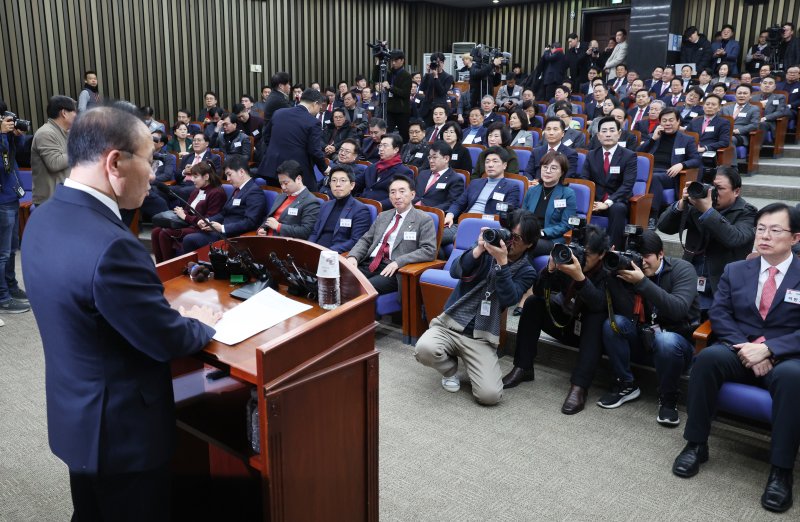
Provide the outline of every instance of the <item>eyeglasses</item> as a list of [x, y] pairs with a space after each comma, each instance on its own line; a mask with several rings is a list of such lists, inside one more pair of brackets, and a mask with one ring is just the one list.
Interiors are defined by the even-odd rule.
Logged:
[[755, 228], [755, 230], [757, 235], [761, 236], [765, 235], [768, 230], [770, 235], [779, 236], [786, 232], [791, 233], [791, 230], [782, 228], [777, 226], [767, 227], [763, 226], [759, 226]]
[[516, 233], [512, 233], [511, 236], [511, 241], [516, 242], [520, 242], [522, 241], [522, 237], [520, 234]]
[[345, 185], [350, 183], [350, 180], [347, 178], [331, 178], [329, 182], [333, 185]]
[[545, 172], [549, 172], [560, 173], [561, 171], [561, 167], [557, 165], [549, 165], [547, 166], [542, 166], [540, 170]]

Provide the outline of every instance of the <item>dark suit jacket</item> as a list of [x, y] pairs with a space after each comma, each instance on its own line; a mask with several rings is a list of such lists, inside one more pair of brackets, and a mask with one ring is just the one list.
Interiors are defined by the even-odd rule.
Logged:
[[241, 131], [237, 130], [236, 134], [231, 138], [221, 132], [214, 135], [211, 145], [225, 153], [226, 158], [230, 156], [237, 155], [242, 157], [249, 161], [251, 157], [252, 147], [251, 138]]
[[[230, 236], [236, 236], [254, 230], [263, 223], [266, 210], [266, 201], [262, 189], [251, 179], [243, 186], [236, 198], [232, 197], [227, 200], [221, 212], [213, 216], [209, 216], [209, 220], [222, 223], [225, 227], [225, 235]], [[235, 204], [238, 199], [239, 203]]]
[[[182, 158], [178, 171], [175, 174], [175, 181], [179, 184], [192, 184], [191, 181], [184, 182], [183, 172], [187, 166], [193, 164], [195, 157], [195, 153], [193, 152]], [[203, 160], [211, 161], [214, 166], [217, 176], [224, 179], [224, 175], [222, 168], [220, 156], [207, 149], [203, 156]]]
[[338, 150], [344, 140], [350, 138], [359, 139], [358, 132], [348, 124], [346, 122], [342, 127], [337, 130], [337, 128], [333, 126], [326, 127], [322, 132], [322, 137], [321, 144], [323, 149], [330, 144], [334, 146], [338, 152]]
[[726, 147], [730, 145], [730, 124], [728, 120], [717, 115], [711, 120], [706, 128], [706, 132], [701, 132], [704, 120], [704, 116], [699, 116], [691, 121], [687, 129], [688, 131], [695, 132], [700, 136], [700, 145], [711, 151], [716, 151], [717, 149]]
[[[511, 182], [503, 177], [494, 189], [490, 194], [483, 214], [496, 214], [501, 211], [508, 210], [508, 207], [516, 206], [520, 199], [520, 193], [518, 184]], [[459, 215], [470, 210], [477, 200], [481, 192], [488, 182], [488, 178], [480, 178], [471, 182], [466, 189], [461, 195], [450, 207], [446, 213], [452, 213], [457, 220]], [[503, 204], [505, 208], [498, 209], [497, 204]]]
[[[164, 298], [162, 285], [149, 254], [118, 217], [107, 207], [87, 193], [59, 184], [53, 197], [37, 209], [28, 223], [22, 248], [22, 262], [27, 292], [40, 329], [46, 364], [46, 387], [49, 441], [53, 452], [75, 472], [113, 474], [150, 470], [168, 464], [174, 444], [174, 402], [169, 360], [200, 351], [215, 331], [196, 320], [183, 318]], [[58, 262], [53, 264], [53, 251], [60, 252]]]
[[380, 142], [374, 142], [371, 137], [364, 138], [361, 148], [361, 159], [373, 163], [378, 162], [380, 158], [378, 148]]
[[419, 117], [426, 118], [431, 111], [434, 105], [439, 104], [446, 106], [447, 100], [447, 92], [453, 87], [453, 76], [445, 72], [438, 74], [438, 78], [434, 78], [431, 74], [427, 73], [423, 77], [419, 90], [424, 93], [424, 98], [419, 109]]
[[[635, 117], [640, 107], [637, 106], [633, 106], [627, 111], [627, 115], [631, 118], [631, 123]], [[640, 121], [643, 120], [648, 119], [650, 105], [649, 107], [649, 103], [645, 108], [642, 117]]]
[[595, 201], [604, 201], [609, 198], [616, 203], [623, 203], [627, 205], [636, 180], [637, 169], [636, 165], [637, 161], [635, 152], [619, 146], [610, 158], [610, 169], [608, 177], [604, 171], [604, 151], [602, 147], [590, 151], [585, 160], [579, 178], [593, 181], [596, 187], [595, 194]]
[[563, 52], [557, 52], [545, 51], [542, 57], [542, 61], [545, 65], [545, 67], [542, 81], [546, 85], [555, 84], [557, 85], [563, 83], [568, 66], [567, 60]]
[[[675, 165], [678, 163], [683, 163], [684, 168], [691, 168], [700, 167], [701, 163], [701, 158], [697, 150], [694, 138], [690, 137], [682, 132], [678, 131], [674, 144], [671, 159], [671, 165]], [[659, 140], [654, 140], [649, 136], [647, 140], [643, 140], [637, 151], [642, 152], [646, 152], [654, 155], [659, 145]], [[683, 154], [676, 153], [681, 149], [683, 149]]]
[[271, 119], [276, 111], [280, 109], [293, 107], [286, 95], [274, 88], [266, 100], [264, 111], [264, 118], [265, 126]]
[[167, 153], [162, 163], [156, 171], [155, 175], [158, 182], [165, 182], [174, 180], [176, 175], [176, 166], [177, 160], [175, 156]]
[[[410, 74], [404, 68], [397, 70], [389, 69], [387, 76], [387, 80], [390, 84], [390, 88], [387, 93], [386, 109], [388, 113], [397, 113], [410, 114], [410, 98], [412, 82]], [[380, 82], [380, 69], [378, 65], [373, 66], [372, 81], [373, 84]]]
[[279, 165], [285, 160], [292, 159], [298, 162], [302, 168], [304, 185], [311, 191], [316, 191], [318, 186], [313, 169], [314, 164], [323, 173], [327, 167], [321, 145], [321, 130], [317, 120], [312, 116], [304, 106], [299, 106], [277, 112], [267, 124], [263, 139], [267, 148], [258, 170], [259, 177], [268, 178], [277, 178], [276, 172]]
[[[342, 253], [351, 250], [355, 244], [368, 230], [371, 224], [371, 215], [368, 207], [354, 197], [350, 196], [344, 206], [337, 222], [334, 226], [332, 239], [330, 244], [317, 243], [337, 200], [332, 199], [323, 203], [320, 208], [319, 217], [308, 240], [335, 251]], [[350, 226], [342, 226], [342, 220], [350, 220]]]
[[[487, 132], [487, 128], [481, 125], [477, 130], [471, 144], [485, 145], [485, 137]], [[463, 136], [466, 137], [472, 130], [470, 126], [468, 126], [463, 129]]]
[[682, 92], [678, 97], [678, 102], [673, 104], [673, 95], [671, 92], [667, 92], [667, 93], [660, 97], [659, 99], [665, 103], [666, 107], [677, 107], [677, 103], [683, 102], [685, 101], [685, 97]]
[[471, 173], [473, 170], [473, 162], [469, 150], [461, 144], [457, 144], [452, 150], [451, 160], [449, 164], [450, 168], [464, 170]]
[[648, 91], [656, 93], [656, 98], [660, 98], [663, 95], [669, 92], [668, 84], [666, 84], [660, 80], [652, 83]]
[[425, 190], [431, 178], [432, 173], [429, 169], [419, 172], [416, 182], [416, 197], [413, 202], [415, 204], [419, 202], [426, 206], [439, 208], [445, 212], [450, 208], [451, 204], [459, 198], [464, 191], [465, 181], [461, 175], [448, 168], [438, 179], [436, 183], [427, 192]]
[[403, 175], [412, 180], [414, 177], [413, 171], [404, 165], [395, 165], [384, 171], [379, 176], [377, 172], [377, 167], [375, 163], [366, 169], [362, 174], [357, 174], [356, 179], [356, 187], [355, 191], [363, 197], [375, 200], [381, 202], [384, 211], [393, 207], [389, 198], [388, 190], [394, 176], [397, 175]]
[[491, 123], [498, 122], [503, 122], [503, 119], [495, 112], [493, 112], [488, 115], [484, 117], [483, 127], [488, 127]]
[[[534, 148], [527, 165], [522, 173], [531, 180], [540, 179], [540, 165], [542, 157], [546, 154], [549, 148], [546, 142], [535, 148]], [[562, 143], [556, 150], [566, 155], [570, 166], [569, 171], [562, 176], [564, 177], [576, 177], [578, 156], [576, 151]]]
[[[300, 239], [306, 239], [311, 235], [320, 212], [320, 202], [315, 195], [307, 189], [302, 191], [294, 201], [282, 211], [282, 213], [276, 218], [281, 225], [276, 235], [282, 237], [290, 237]], [[282, 194], [275, 199], [272, 207], [266, 215], [266, 217], [271, 217], [286, 200], [288, 195]]]
[[700, 116], [704, 115], [702, 105], [692, 106], [688, 106], [684, 105], [683, 107], [677, 107], [681, 115], [681, 126], [688, 126], [692, 120]]
[[649, 118], [647, 119], [642, 119], [634, 126], [634, 130], [640, 131], [641, 135], [642, 142], [646, 141], [650, 137], [650, 132], [649, 128], [650, 122]]
[[776, 359], [795, 359], [800, 357], [800, 306], [783, 301], [789, 288], [800, 292], [800, 260], [795, 256], [777, 292], [765, 320], [759, 314], [756, 299], [761, 258], [757, 257], [753, 259], [732, 263], [726, 266], [715, 294], [715, 299], [709, 313], [714, 333], [721, 342], [736, 344], [751, 341], [762, 335], [766, 338], [765, 342]]

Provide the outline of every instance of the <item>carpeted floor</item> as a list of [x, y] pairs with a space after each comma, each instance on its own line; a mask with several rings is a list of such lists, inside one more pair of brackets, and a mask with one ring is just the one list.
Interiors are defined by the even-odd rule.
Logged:
[[[681, 429], [665, 429], [655, 422], [657, 403], [651, 395], [610, 412], [594, 405], [602, 390], [592, 388], [588, 410], [570, 417], [558, 411], [568, 388], [568, 374], [538, 365], [535, 381], [507, 391], [500, 405], [486, 409], [473, 402], [468, 383], [455, 395], [442, 390], [438, 374], [414, 361], [411, 347], [401, 343], [397, 328], [380, 322], [377, 332], [377, 346], [381, 352], [380, 413], [380, 514], [383, 521], [413, 521], [444, 520], [477, 521], [500, 520], [518, 521], [767, 520], [780, 518], [761, 509], [759, 502], [768, 471], [768, 446], [763, 437], [717, 426], [711, 438], [711, 459], [696, 478], [685, 480], [671, 475], [670, 465], [683, 444]], [[0, 352], [4, 357], [3, 377], [0, 381], [0, 521], [64, 521], [70, 519], [71, 507], [66, 467], [50, 453], [47, 443], [41, 342], [31, 313], [3, 317], [7, 324], [0, 328]], [[781, 519], [800, 519], [799, 505]], [[505, 371], [511, 367], [506, 357], [501, 362]]]

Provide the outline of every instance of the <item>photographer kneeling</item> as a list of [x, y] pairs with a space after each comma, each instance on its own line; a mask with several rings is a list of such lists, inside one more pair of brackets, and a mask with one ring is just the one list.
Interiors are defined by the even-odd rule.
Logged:
[[525, 301], [519, 324], [513, 370], [503, 378], [504, 388], [513, 388], [521, 382], [533, 380], [533, 363], [537, 354], [538, 342], [542, 330], [562, 342], [579, 348], [578, 360], [571, 377], [571, 387], [561, 410], [565, 414], [574, 414], [583, 410], [587, 394], [603, 352], [600, 341], [603, 323], [612, 312], [626, 317], [632, 315], [634, 298], [631, 286], [612, 276], [603, 266], [603, 259], [609, 249], [610, 241], [604, 230], [597, 226], [589, 225], [583, 229], [575, 228], [571, 245], [556, 244], [545, 269], [541, 271], [534, 294]]
[[630, 366], [631, 360], [648, 363], [653, 360], [657, 376], [660, 407], [657, 420], [661, 425], [674, 426], [680, 424], [677, 409], [678, 381], [682, 372], [690, 365], [694, 350], [691, 340], [693, 331], [699, 324], [699, 313], [696, 272], [689, 262], [664, 256], [662, 240], [655, 231], [645, 230], [640, 237], [638, 229], [635, 235], [628, 235], [627, 251], [623, 253], [608, 252], [604, 263], [607, 268], [617, 272], [617, 277], [632, 285], [636, 294], [632, 318], [616, 314], [613, 323], [607, 319], [603, 325], [603, 344], [610, 361], [616, 380], [611, 392], [601, 397], [597, 404], [604, 408], [616, 408], [639, 397], [641, 390], [635, 385]]

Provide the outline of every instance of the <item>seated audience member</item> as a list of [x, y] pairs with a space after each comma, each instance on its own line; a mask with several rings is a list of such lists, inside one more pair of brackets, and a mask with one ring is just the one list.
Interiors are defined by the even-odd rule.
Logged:
[[182, 123], [188, 126], [191, 122], [193, 118], [191, 112], [186, 109], [178, 109], [176, 116], [176, 119], [175, 123]]
[[[602, 229], [589, 224], [580, 243], [584, 250], [584, 259], [582, 263], [573, 254], [571, 263], [555, 263], [551, 254], [546, 269], [541, 271], [535, 286], [534, 295], [528, 298], [523, 306], [517, 335], [513, 369], [503, 378], [504, 388], [513, 388], [523, 382], [533, 380], [534, 372], [533, 364], [538, 350], [538, 341], [543, 330], [561, 342], [579, 348], [577, 362], [570, 379], [570, 389], [561, 409], [562, 413], [569, 415], [578, 413], [584, 409], [588, 390], [592, 383], [603, 354], [603, 346], [601, 342], [603, 323], [609, 316], [609, 296], [613, 313], [626, 317], [633, 316], [634, 298], [632, 288], [607, 270], [603, 265], [603, 260], [610, 248], [609, 238]], [[549, 304], [545, 301], [547, 293], [551, 294]]]
[[252, 147], [250, 138], [238, 128], [236, 117], [230, 113], [226, 113], [221, 117], [222, 131], [214, 135], [211, 141], [211, 146], [225, 153], [226, 160], [230, 156], [239, 156], [248, 161], [250, 160]]
[[775, 94], [776, 80], [770, 76], [762, 79], [761, 84], [761, 91], [754, 94], [751, 99], [751, 103], [760, 103], [763, 110], [763, 115], [760, 119], [760, 123], [759, 127], [764, 130], [766, 142], [769, 138], [766, 134], [769, 132], [774, 142], [775, 138], [777, 125], [776, 121], [782, 117], [789, 117], [792, 115], [791, 110], [786, 104], [787, 100], [785, 94]]
[[686, 127], [690, 124], [692, 120], [703, 114], [703, 106], [702, 104], [703, 96], [698, 87], [693, 87], [685, 94], [685, 101], [683, 107], [678, 107], [681, 119], [681, 127]]
[[521, 197], [518, 184], [509, 182], [504, 177], [508, 162], [508, 152], [501, 147], [494, 146], [487, 149], [484, 161], [486, 177], [476, 179], [469, 183], [466, 190], [450, 207], [445, 216], [443, 237], [441, 244], [445, 246], [453, 243], [458, 228], [457, 221], [459, 216], [463, 213], [474, 213], [483, 215], [496, 214], [507, 211], [516, 205]]
[[[192, 181], [194, 189], [187, 199], [189, 206], [202, 216], [215, 215], [221, 211], [226, 201], [226, 196], [213, 164], [208, 161], [203, 161], [189, 167], [189, 177]], [[154, 227], [151, 234], [151, 242], [154, 255], [157, 263], [171, 259], [178, 254], [178, 248], [186, 235], [198, 232], [197, 222], [202, 219], [195, 214], [186, 205], [174, 207], [174, 213], [188, 224], [185, 228], [175, 229]]]
[[627, 88], [624, 92], [624, 96], [620, 96], [619, 100], [622, 106], [626, 111], [636, 105], [635, 100], [635, 96], [637, 92], [644, 89], [644, 82], [641, 78], [636, 78], [629, 84]]
[[357, 175], [357, 192], [360, 196], [378, 201], [382, 204], [383, 209], [387, 210], [392, 206], [389, 190], [393, 178], [401, 175], [412, 179], [415, 175], [409, 168], [402, 164], [400, 149], [402, 145], [402, 140], [398, 134], [388, 134], [383, 137], [379, 146], [380, 160], [371, 165], [362, 173]]
[[662, 72], [661, 79], [650, 86], [650, 91], [655, 93], [657, 99], [659, 99], [663, 96], [669, 93], [671, 86], [671, 80], [675, 78], [674, 67], [669, 66], [663, 67]]
[[724, 24], [721, 30], [721, 39], [712, 43], [711, 46], [714, 63], [718, 68], [724, 65], [729, 65], [731, 74], [735, 76], [739, 74], [738, 65], [740, 50], [740, 43], [734, 39], [734, 29], [730, 24]]
[[339, 165], [333, 167], [330, 176], [330, 188], [332, 199], [323, 203], [320, 208], [319, 217], [308, 240], [335, 251], [341, 254], [352, 249], [358, 239], [366, 233], [371, 224], [371, 216], [368, 207], [357, 199], [351, 194], [355, 187], [355, 173], [349, 165]]
[[705, 35], [701, 34], [696, 26], [691, 26], [684, 31], [681, 47], [680, 63], [694, 63], [697, 70], [712, 67], [713, 58], [712, 55], [711, 44]]
[[154, 111], [152, 107], [149, 106], [145, 106], [140, 109], [140, 114], [143, 121], [150, 131], [152, 133], [156, 131], [159, 131], [166, 135], [166, 129], [164, 124], [154, 119]]
[[320, 212], [320, 203], [316, 196], [303, 185], [303, 172], [299, 163], [293, 160], [286, 160], [277, 168], [278, 180], [283, 192], [273, 203], [272, 208], [268, 210], [266, 219], [256, 233], [260, 236], [272, 236], [289, 237], [299, 239], [306, 239], [311, 235]]
[[415, 166], [420, 170], [428, 169], [428, 151], [429, 143], [424, 140], [424, 121], [418, 118], [409, 121], [409, 142], [402, 146], [401, 155], [403, 164]]
[[640, 131], [642, 143], [649, 137], [660, 123], [659, 118], [661, 111], [664, 109], [665, 105], [661, 100], [653, 100], [650, 104], [646, 119], [640, 121], [634, 125], [634, 130]]
[[651, 78], [645, 81], [645, 88], [649, 91], [655, 92], [657, 97], [661, 96], [660, 87], [664, 68], [661, 66], [656, 66], [651, 74]]
[[[166, 152], [166, 136], [160, 131], [152, 132], [153, 139], [153, 156], [151, 164], [150, 183], [150, 189], [140, 208], [141, 218], [149, 222], [152, 216], [169, 209], [169, 203], [164, 195], [156, 189], [156, 183], [164, 183], [174, 179], [177, 160], [173, 155]], [[121, 213], [126, 224], [130, 224], [134, 216], [135, 210], [123, 210]]]
[[209, 142], [213, 142], [215, 140], [218, 133], [223, 131], [221, 117], [225, 114], [223, 110], [215, 107], [210, 109], [207, 116], [205, 126], [202, 133], [207, 137]]
[[593, 81], [597, 78], [599, 74], [599, 70], [595, 67], [590, 67], [587, 74], [587, 80], [589, 81], [580, 84], [578, 91], [576, 94], [580, 94], [584, 99], [593, 95]]
[[424, 141], [428, 143], [432, 143], [437, 140], [441, 139], [441, 132], [445, 123], [447, 122], [447, 117], [446, 108], [442, 105], [434, 105], [432, 112], [432, 118], [433, 124], [429, 127], [426, 130]]
[[354, 92], [348, 92], [343, 97], [343, 107], [345, 115], [351, 125], [358, 133], [362, 133], [367, 129], [369, 116], [365, 110], [358, 106], [358, 101]]
[[732, 117], [734, 121], [733, 140], [735, 146], [749, 146], [749, 133], [759, 129], [760, 112], [759, 108], [750, 104], [750, 100], [752, 92], [752, 88], [746, 84], [740, 84], [736, 90], [736, 102], [722, 107], [722, 114], [727, 115]]
[[385, 120], [378, 118], [373, 118], [369, 121], [368, 128], [369, 136], [362, 141], [361, 148], [361, 154], [360, 159], [373, 163], [377, 162], [380, 158], [379, 147], [383, 137], [387, 134], [387, 126]]
[[435, 260], [436, 253], [436, 230], [432, 219], [428, 214], [415, 208], [412, 202], [415, 197], [414, 179], [400, 175], [392, 178], [389, 187], [390, 206], [378, 216], [367, 232], [359, 239], [348, 255], [347, 261], [360, 270], [370, 282], [379, 294], [387, 294], [399, 289], [399, 276], [398, 269], [408, 264]]
[[506, 84], [499, 88], [497, 95], [496, 103], [500, 112], [511, 112], [521, 103], [522, 99], [521, 99], [523, 88], [517, 84], [517, 77], [512, 73], [507, 76]]
[[442, 375], [441, 384], [446, 391], [455, 393], [461, 388], [457, 374], [459, 357], [464, 359], [474, 398], [480, 405], [494, 405], [501, 400], [503, 392], [502, 372], [496, 352], [499, 344], [502, 312], [518, 301], [522, 295], [536, 281], [536, 272], [529, 262], [527, 252], [536, 244], [540, 232], [536, 218], [528, 211], [519, 208], [510, 215], [512, 236], [508, 242], [501, 240], [497, 246], [484, 241], [482, 235], [478, 237], [476, 246], [465, 252], [451, 265], [450, 275], [459, 281], [445, 304], [443, 312], [431, 321], [430, 327], [419, 339], [415, 347], [415, 357], [421, 364], [434, 368]]
[[576, 214], [576, 197], [574, 191], [566, 184], [565, 175], [569, 169], [569, 163], [567, 157], [559, 152], [549, 151], [542, 157], [540, 171], [541, 178], [539, 183], [528, 189], [523, 200], [522, 207], [535, 215], [541, 231], [539, 239], [534, 248], [529, 251], [530, 262], [536, 257], [549, 254], [555, 244], [565, 242], [564, 234], [573, 228], [567, 221]]
[[792, 111], [792, 119], [796, 118], [798, 113], [800, 110], [800, 65], [794, 65], [796, 66], [789, 67], [786, 72], [786, 79], [777, 86], [775, 90], [783, 90], [789, 94], [789, 98], [787, 105]]
[[703, 116], [695, 118], [688, 126], [687, 130], [697, 133], [700, 138], [700, 143], [696, 150], [700, 153], [716, 151], [721, 148], [730, 146], [730, 124], [728, 120], [719, 116], [721, 101], [715, 94], [708, 95], [703, 103]]
[[361, 92], [360, 97], [360, 107], [370, 115], [374, 114], [376, 111], [376, 105], [377, 101], [372, 99], [372, 89], [369, 87], [364, 87]]
[[712, 75], [710, 69], [704, 69], [699, 72], [696, 87], [700, 89], [701, 93], [701, 99], [705, 97], [706, 94], [711, 92], [712, 88]]
[[[690, 198], [685, 186], [681, 197], [660, 215], [657, 229], [667, 234], [676, 234], [685, 229], [684, 253], [683, 258], [693, 264], [698, 276], [698, 290], [701, 310], [706, 311], [710, 308], [721, 276], [726, 266], [732, 262], [745, 259], [752, 249], [754, 238], [754, 228], [757, 209], [740, 197], [742, 181], [735, 167], [725, 166], [717, 169], [712, 188], [708, 190], [704, 198]], [[712, 197], [712, 190], [717, 195]]]
[[712, 85], [711, 93], [706, 93], [706, 97], [709, 94], [715, 94], [723, 100], [723, 105], [725, 105], [724, 97], [727, 93], [727, 86], [723, 83], [717, 83]]
[[[563, 121], [565, 125], [565, 138], [570, 131], [579, 131], [583, 129], [583, 125], [578, 121], [572, 117], [574, 113], [572, 111], [570, 102], [557, 102], [555, 109], [555, 116]], [[584, 135], [581, 132], [575, 133], [569, 134], [572, 142], [569, 146], [576, 148], [575, 143], [585, 143], [585, 136], [582, 141], [577, 138]]]
[[729, 68], [728, 64], [724, 63], [719, 66], [717, 70], [717, 76], [712, 79], [712, 83], [715, 84], [721, 83], [725, 84], [728, 90], [734, 90], [739, 83], [739, 81], [729, 76]]
[[[240, 102], [248, 113], [252, 111], [253, 107], [254, 107], [255, 101], [251, 95], [247, 94], [243, 94], [240, 98]], [[235, 114], [239, 114], [239, 112], [233, 111]]]
[[198, 220], [197, 225], [200, 231], [186, 235], [183, 240], [183, 252], [190, 252], [220, 239], [233, 237], [256, 230], [263, 221], [266, 211], [266, 201], [262, 189], [252, 180], [247, 160], [241, 156], [235, 155], [225, 159], [225, 175], [234, 188], [232, 195], [225, 203], [221, 211], [213, 215], [208, 216], [207, 220]]
[[[506, 151], [508, 155], [508, 159], [506, 169], [506, 173], [519, 173], [519, 166], [518, 159], [515, 152], [511, 147], [511, 134], [506, 126], [501, 122], [495, 122], [487, 128], [486, 144], [488, 148], [497, 147], [503, 147]], [[489, 149], [485, 149], [479, 155], [471, 177], [473, 180], [482, 177], [484, 170], [484, 160]]]
[[267, 101], [273, 89], [268, 85], [263, 85], [261, 89], [261, 99], [253, 105], [253, 110], [255, 111], [261, 116], [263, 117], [266, 107]]
[[800, 394], [800, 345], [796, 336], [800, 328], [800, 308], [788, 297], [798, 289], [800, 262], [791, 250], [800, 238], [800, 213], [783, 203], [772, 203], [761, 209], [756, 216], [756, 250], [761, 256], [728, 265], [723, 272], [709, 316], [712, 322], [716, 343], [704, 349], [697, 355], [689, 380], [687, 406], [687, 421], [683, 436], [687, 443], [675, 460], [672, 469], [675, 475], [688, 478], [697, 474], [701, 464], [709, 459], [708, 438], [716, 411], [720, 387], [727, 382], [743, 383], [767, 389], [772, 399], [772, 435], [770, 445], [770, 474], [760, 503], [768, 511], [783, 512], [792, 507], [793, 472], [800, 442], [800, 418], [797, 414], [797, 398]]
[[683, 88], [685, 94], [691, 86], [695, 83], [692, 77], [693, 72], [691, 65], [684, 65], [681, 69], [681, 74], [680, 78], [682, 82]]
[[486, 127], [483, 126], [483, 114], [480, 107], [473, 107], [469, 112], [468, 116], [470, 125], [463, 131], [463, 139], [461, 143], [465, 144], [473, 144], [484, 145], [485, 143]]
[[495, 107], [496, 107], [494, 98], [490, 95], [487, 95], [482, 98], [481, 103], [481, 107], [484, 120], [483, 127], [487, 127], [493, 123], [498, 122], [503, 122], [502, 118], [494, 111]]
[[208, 125], [213, 120], [211, 119], [212, 113], [212, 109], [217, 109], [221, 112], [225, 112], [222, 108], [218, 106], [218, 101], [217, 94], [213, 91], [206, 91], [204, 94], [204, 106], [198, 113], [198, 119], [203, 121], [204, 125]]
[[528, 117], [530, 124], [531, 128], [535, 128], [539, 129], [538, 124], [536, 117], [539, 112], [539, 108], [537, 104], [533, 101], [527, 101], [527, 100], [522, 103], [522, 108]]
[[511, 137], [510, 146], [515, 147], [533, 147], [533, 138], [532, 134], [529, 130], [529, 122], [527, 114], [520, 108], [517, 108], [509, 112], [509, 128], [511, 132]]
[[449, 166], [454, 169], [464, 170], [471, 173], [473, 169], [472, 157], [466, 147], [461, 144], [462, 138], [462, 132], [460, 126], [455, 122], [450, 121], [444, 124], [441, 134], [443, 141], [451, 147], [452, 152]]
[[[623, 129], [620, 131], [620, 135], [618, 145], [629, 150], [635, 151], [638, 144], [638, 140], [635, 134], [627, 130]], [[625, 121], [625, 111], [621, 108], [615, 108], [610, 115], [612, 117], [618, 122], [621, 129]], [[602, 147], [599, 138], [599, 133], [591, 138], [587, 149], [592, 150]]]
[[593, 214], [608, 217], [608, 234], [614, 247], [621, 250], [624, 245], [623, 234], [629, 213], [629, 201], [632, 195], [637, 173], [637, 160], [635, 152], [619, 145], [621, 127], [619, 122], [610, 116], [602, 120], [598, 137], [601, 146], [588, 152], [579, 178], [595, 182], [595, 200], [593, 204]]
[[609, 97], [607, 87], [603, 85], [602, 80], [597, 79], [593, 90], [593, 96], [585, 105], [585, 113], [590, 120], [594, 119], [602, 114], [602, 106], [605, 100]]
[[334, 158], [343, 141], [349, 138], [358, 138], [358, 133], [349, 124], [344, 108], [338, 107], [333, 109], [331, 117], [333, 124], [324, 128], [322, 132], [322, 145], [324, 154], [330, 159]]
[[540, 180], [540, 171], [541, 161], [545, 154], [552, 150], [562, 153], [567, 157], [569, 164], [569, 169], [564, 177], [574, 177], [577, 169], [577, 165], [578, 157], [576, 151], [563, 143], [566, 127], [563, 121], [558, 118], [548, 118], [545, 122], [545, 126], [542, 135], [543, 140], [539, 146], [534, 148], [527, 165], [522, 173], [530, 180]]
[[666, 426], [676, 426], [680, 422], [677, 409], [678, 385], [681, 375], [691, 364], [694, 351], [692, 333], [701, 324], [697, 295], [697, 274], [690, 263], [681, 259], [665, 257], [661, 237], [653, 230], [645, 230], [640, 239], [638, 248], [642, 258], [641, 267], [634, 263], [630, 269], [618, 269], [616, 276], [633, 286], [633, 290], [642, 302], [640, 313], [632, 318], [615, 312], [613, 319], [616, 329], [608, 317], [603, 324], [603, 344], [616, 379], [611, 392], [601, 397], [597, 404], [603, 408], [612, 409], [639, 397], [640, 392], [630, 368], [630, 360], [654, 363], [658, 382], [659, 404], [657, 423]]
[[179, 123], [173, 127], [173, 136], [167, 144], [166, 151], [178, 153], [181, 158], [191, 153], [192, 140], [189, 136], [187, 124]]
[[250, 137], [253, 146], [258, 151], [263, 134], [263, 129], [265, 125], [264, 119], [245, 107], [242, 103], [233, 105], [232, 112], [238, 123], [239, 129]]
[[203, 162], [211, 161], [215, 172], [222, 172], [221, 157], [208, 151], [209, 146], [208, 139], [204, 134], [200, 133], [195, 135], [192, 139], [192, 149], [188, 154], [182, 157], [178, 170], [175, 174], [174, 179], [177, 185], [171, 188], [183, 199], [187, 199], [196, 187], [195, 183], [191, 176], [191, 168], [196, 165]]
[[597, 133], [600, 121], [604, 118], [611, 115], [611, 112], [616, 108], [621, 108], [621, 105], [616, 101], [610, 98], [606, 98], [601, 106], [600, 112], [595, 112], [595, 118], [591, 122], [587, 129], [588, 132], [591, 138]]
[[653, 172], [650, 192], [654, 195], [651, 214], [651, 228], [655, 226], [655, 218], [660, 212], [663, 205], [663, 190], [673, 188], [676, 195], [682, 190], [677, 185], [680, 172], [685, 169], [700, 167], [701, 160], [693, 138], [679, 131], [679, 112], [673, 108], [665, 108], [659, 115], [659, 124], [648, 138], [639, 146], [638, 151], [652, 154], [654, 158]]
[[417, 187], [416, 196], [413, 202], [417, 206], [422, 205], [439, 208], [446, 213], [450, 207], [464, 192], [465, 181], [461, 175], [455, 172], [449, 166], [452, 149], [442, 140], [429, 145], [428, 160], [430, 166], [429, 170], [421, 170], [417, 177]]
[[546, 118], [555, 116], [556, 106], [560, 101], [569, 104], [573, 114], [578, 113], [580, 108], [575, 104], [571, 103], [570, 98], [570, 89], [564, 85], [556, 87], [553, 102], [549, 104], [545, 113]]
[[[410, 101], [409, 103], [411, 112], [410, 115], [413, 118], [422, 119], [420, 114], [421, 110], [421, 106], [424, 99], [424, 93], [420, 93], [418, 89], [419, 87], [419, 83], [413, 80], [411, 84], [410, 97]], [[376, 93], [378, 90], [376, 87]]]
[[670, 85], [670, 90], [659, 99], [664, 102], [667, 107], [673, 108], [679, 106], [680, 103], [685, 101], [685, 97], [683, 93], [683, 84], [680, 78], [672, 78]]
[[627, 84], [627, 66], [624, 64], [619, 64], [615, 66], [615, 76], [611, 77], [606, 84], [609, 90], [613, 92], [615, 95], [620, 96], [620, 90], [623, 86]]
[[[335, 160], [330, 163], [331, 170], [337, 166], [347, 165], [353, 171], [355, 176], [359, 172], [365, 171], [367, 167], [365, 165], [357, 163], [357, 159], [360, 154], [360, 148], [357, 140], [349, 138], [342, 142], [336, 155]], [[331, 198], [333, 197], [329, 183], [329, 171], [319, 183], [319, 191]]]

